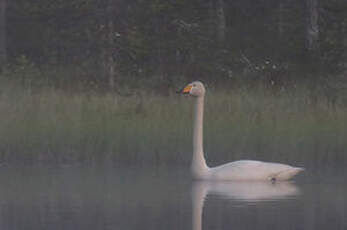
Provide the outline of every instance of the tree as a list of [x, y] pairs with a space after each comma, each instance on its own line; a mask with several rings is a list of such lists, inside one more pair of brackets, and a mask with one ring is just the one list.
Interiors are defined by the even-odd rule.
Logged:
[[217, 24], [217, 36], [218, 40], [220, 43], [224, 43], [226, 38], [226, 22], [224, 4], [224, 0], [217, 0], [216, 8]]
[[107, 52], [106, 50], [107, 56], [107, 65], [106, 65], [108, 76], [109, 87], [114, 90], [115, 82], [115, 61], [113, 52], [114, 44], [114, 37], [115, 33], [114, 28], [114, 21], [113, 23], [115, 9], [116, 7], [116, 0], [108, 0], [107, 3]]
[[283, 16], [284, 12], [284, 5], [283, 0], [279, 0], [278, 13], [277, 12], [278, 16], [278, 34], [279, 40], [281, 40], [283, 36], [284, 30], [284, 20]]
[[309, 53], [310, 56], [316, 56], [319, 51], [319, 25], [318, 21], [319, 17], [318, 0], [306, 0], [306, 48]]
[[6, 0], [0, 0], [0, 68], [2, 68], [3, 69], [6, 64], [7, 60], [7, 54], [6, 35]]

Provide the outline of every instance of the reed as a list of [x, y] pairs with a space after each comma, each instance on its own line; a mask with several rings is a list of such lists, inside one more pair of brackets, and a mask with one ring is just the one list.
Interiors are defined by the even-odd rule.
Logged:
[[[165, 166], [188, 165], [191, 159], [192, 109], [191, 98], [171, 94], [162, 96], [144, 91], [133, 96], [124, 97], [115, 94], [85, 93], [69, 93], [57, 90], [42, 90], [37, 93], [16, 88], [3, 90], [0, 96], [0, 150], [2, 162], [23, 162], [84, 163], [100, 162], [121, 165]], [[312, 95], [303, 90], [279, 91], [275, 93], [262, 88], [252, 90], [242, 89], [231, 90], [219, 89], [210, 89], [206, 97], [204, 138], [206, 158], [211, 165], [238, 159], [252, 159], [283, 162], [305, 167], [342, 166], [347, 162], [347, 141], [347, 108], [343, 102], [343, 96], [332, 106], [323, 94], [313, 100]]]

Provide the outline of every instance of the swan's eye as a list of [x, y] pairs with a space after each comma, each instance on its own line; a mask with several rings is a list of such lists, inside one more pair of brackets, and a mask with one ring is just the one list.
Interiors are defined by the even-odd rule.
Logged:
[[193, 84], [193, 87], [196, 87], [196, 84]]

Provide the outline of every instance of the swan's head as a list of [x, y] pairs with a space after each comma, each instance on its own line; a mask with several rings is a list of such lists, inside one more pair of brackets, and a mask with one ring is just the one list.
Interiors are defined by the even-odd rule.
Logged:
[[205, 95], [205, 88], [203, 84], [199, 81], [195, 81], [187, 85], [181, 90], [180, 89], [179, 93], [184, 94], [188, 94], [195, 97], [200, 97]]

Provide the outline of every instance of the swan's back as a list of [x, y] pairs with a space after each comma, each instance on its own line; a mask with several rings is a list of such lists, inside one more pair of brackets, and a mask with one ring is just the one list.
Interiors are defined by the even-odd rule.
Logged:
[[207, 179], [220, 180], [235, 180], [239, 181], [246, 180], [287, 180], [293, 177], [298, 173], [304, 169], [290, 166], [285, 164], [277, 163], [271, 163], [259, 161], [247, 160], [240, 160], [209, 169], [209, 171], [207, 175]]

